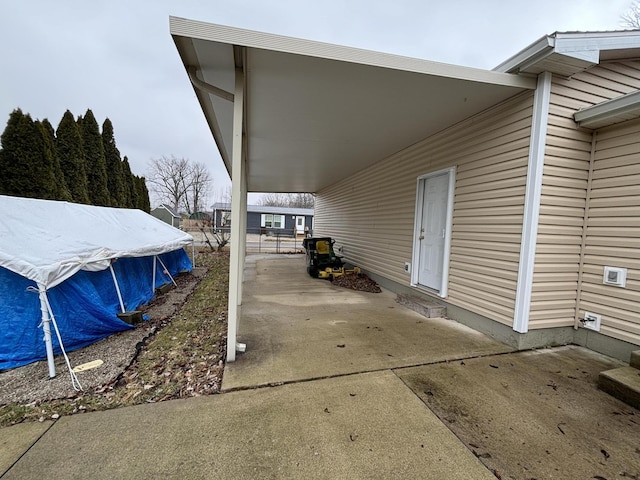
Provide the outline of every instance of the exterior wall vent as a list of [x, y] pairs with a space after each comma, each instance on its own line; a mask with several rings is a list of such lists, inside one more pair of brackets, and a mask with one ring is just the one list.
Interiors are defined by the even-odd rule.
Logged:
[[605, 266], [604, 269], [603, 283], [607, 285], [617, 286], [622, 288], [626, 288], [626, 282], [627, 270], [628, 269], [624, 268]]

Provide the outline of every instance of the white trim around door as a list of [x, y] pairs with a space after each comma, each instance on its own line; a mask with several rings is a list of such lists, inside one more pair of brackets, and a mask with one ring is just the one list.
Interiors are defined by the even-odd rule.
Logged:
[[411, 285], [420, 288], [436, 293], [443, 298], [447, 296], [454, 197], [455, 183], [455, 166], [418, 177], [417, 182], [416, 204], [415, 211]]

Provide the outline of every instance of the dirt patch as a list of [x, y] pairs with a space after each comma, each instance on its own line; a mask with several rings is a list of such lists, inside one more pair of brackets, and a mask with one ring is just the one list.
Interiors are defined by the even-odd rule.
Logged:
[[332, 284], [338, 286], [354, 290], [375, 293], [380, 293], [381, 291], [380, 287], [370, 278], [363, 274], [350, 273], [336, 277], [332, 282]]
[[576, 478], [587, 479], [640, 478], [640, 416], [637, 410], [597, 389], [598, 372], [619, 366], [619, 362], [580, 347], [568, 346], [558, 348], [479, 358], [428, 366], [397, 370], [397, 374], [482, 462], [497, 478], [519, 480], [550, 478]]

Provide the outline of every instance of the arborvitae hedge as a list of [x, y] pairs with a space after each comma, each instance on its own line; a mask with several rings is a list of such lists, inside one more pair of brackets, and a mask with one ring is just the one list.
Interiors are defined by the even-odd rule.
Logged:
[[56, 133], [56, 147], [63, 175], [71, 194], [72, 201], [77, 203], [90, 204], [87, 179], [82, 142], [82, 137], [78, 126], [72, 113], [68, 109], [64, 114], [58, 126]]
[[123, 206], [125, 205], [122, 165], [122, 161], [120, 157], [120, 152], [116, 146], [112, 122], [108, 118], [103, 122], [102, 133], [102, 142], [104, 149], [104, 155], [106, 164], [107, 184], [107, 189], [111, 196], [110, 200], [112, 206]]
[[143, 177], [132, 175], [127, 157], [121, 160], [116, 144], [111, 121], [106, 118], [101, 134], [91, 109], [76, 121], [69, 109], [65, 112], [55, 132], [50, 122], [46, 119], [34, 122], [29, 114], [25, 114], [17, 108], [10, 115], [4, 131], [0, 137], [0, 194], [18, 196], [69, 201], [88, 204], [150, 210], [148, 191]]
[[92, 205], [107, 206], [111, 205], [109, 192], [107, 188], [107, 181], [106, 164], [102, 139], [97, 122], [91, 110], [89, 108], [83, 117], [78, 117], [78, 124], [82, 134], [85, 163], [87, 175], [89, 194]]
[[47, 151], [45, 144], [45, 138], [46, 134], [41, 124], [33, 121], [30, 116], [18, 109], [13, 111], [4, 132], [0, 138], [2, 149], [0, 153], [0, 170], [1, 174], [0, 193], [10, 195], [38, 198], [51, 199], [56, 198], [56, 186], [51, 155]]
[[71, 201], [72, 199], [71, 194], [67, 186], [61, 167], [55, 143], [55, 132], [50, 122], [46, 118], [40, 122], [43, 129], [45, 143], [46, 155], [51, 158], [53, 169], [53, 180], [56, 186], [54, 199], [59, 200]]

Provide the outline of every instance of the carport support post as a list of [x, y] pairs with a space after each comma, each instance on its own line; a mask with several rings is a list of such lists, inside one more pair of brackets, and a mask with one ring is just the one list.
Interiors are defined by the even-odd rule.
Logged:
[[247, 196], [245, 176], [243, 131], [244, 119], [244, 73], [236, 68], [235, 81], [232, 158], [232, 167], [231, 171], [232, 181], [230, 262], [229, 283], [228, 314], [227, 353], [226, 361], [231, 362], [235, 361], [236, 355], [236, 345], [238, 322], [240, 314], [241, 296], [242, 266], [244, 262], [243, 239], [243, 224], [246, 218], [246, 208]]
[[240, 211], [241, 219], [241, 232], [240, 239], [241, 243], [239, 260], [240, 260], [239, 270], [240, 274], [240, 280], [238, 284], [238, 297], [239, 301], [238, 305], [242, 305], [243, 289], [243, 276], [246, 258], [247, 224], [248, 193], [247, 190], [246, 165], [246, 147], [243, 142], [242, 179], [241, 190], [242, 192], [241, 197], [242, 207]]

